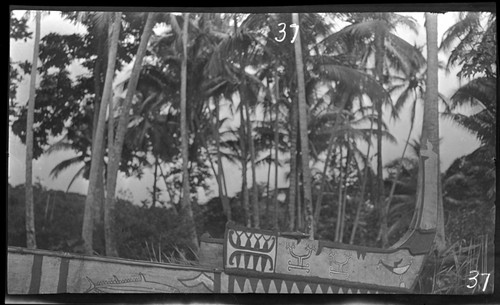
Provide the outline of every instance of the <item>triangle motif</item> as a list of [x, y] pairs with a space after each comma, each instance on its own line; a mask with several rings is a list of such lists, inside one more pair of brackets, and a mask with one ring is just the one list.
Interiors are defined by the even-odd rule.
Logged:
[[259, 279], [253, 278], [246, 280], [250, 282], [251, 290], [251, 292], [255, 292], [256, 290], [257, 285], [259, 281]]
[[323, 289], [322, 291], [321, 286], [322, 285], [318, 284], [316, 289], [315, 292], [316, 294], [323, 293]]
[[245, 263], [246, 255], [242, 253], [240, 256], [239, 265], [238, 263], [238, 268], [243, 269], [245, 269]]
[[[299, 292], [299, 293], [303, 293], [306, 287], [307, 285], [308, 287], [307, 283], [303, 282], [296, 282], [295, 284], [297, 285]], [[309, 291], [311, 291], [310, 287], [309, 290]], [[310, 293], [312, 292], [310, 292], [308, 292]]]
[[270, 293], [277, 293], [278, 291], [276, 287], [275, 282], [274, 280], [270, 280], [270, 282], [267, 292]]
[[286, 281], [282, 281], [281, 286], [280, 293], [288, 293], [289, 290], [287, 288], [287, 283]]
[[268, 293], [270, 288], [270, 284], [272, 281], [272, 280], [264, 278], [262, 279], [261, 279], [263, 287], [265, 293]]
[[250, 280], [246, 278], [245, 283], [243, 287], [243, 292], [246, 293], [252, 293], [253, 291]]
[[244, 268], [247, 269], [251, 269], [247, 266], [249, 266], [249, 262], [252, 255], [250, 254], [245, 254], [244, 257]]
[[261, 271], [263, 270], [259, 270], [259, 265], [260, 255], [254, 255], [253, 258], [253, 262], [252, 260], [253, 265], [253, 269], [257, 271]]
[[240, 293], [243, 292], [241, 286], [239, 284], [238, 278], [235, 278], [234, 282], [234, 286], [233, 290], [235, 290], [232, 292], [236, 293]]
[[259, 281], [258, 279], [256, 287], [254, 291], [256, 293], [264, 293], [266, 292], [260, 279]]
[[308, 293], [309, 294], [313, 293], [312, 292], [311, 287], [310, 289], [309, 285], [306, 285], [304, 290], [303, 291], [304, 294]]

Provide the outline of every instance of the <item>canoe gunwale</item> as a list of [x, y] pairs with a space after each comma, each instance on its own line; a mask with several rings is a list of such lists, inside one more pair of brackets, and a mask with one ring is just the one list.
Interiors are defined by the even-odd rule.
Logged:
[[207, 272], [220, 273], [224, 270], [217, 268], [207, 268], [196, 266], [192, 266], [175, 264], [141, 261], [122, 258], [108, 257], [90, 256], [64, 252], [60, 252], [37, 249], [31, 249], [8, 246], [8, 253], [26, 254], [65, 258], [82, 260], [89, 261], [94, 261], [106, 263], [116, 263], [120, 264], [145, 267], [149, 267], [169, 269], [192, 271]]

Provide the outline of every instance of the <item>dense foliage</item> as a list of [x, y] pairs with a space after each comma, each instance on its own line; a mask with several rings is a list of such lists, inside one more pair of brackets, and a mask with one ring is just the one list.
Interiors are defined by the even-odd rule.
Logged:
[[[196, 13], [185, 15], [159, 13], [153, 17], [158, 27], [150, 39], [127, 116], [122, 115], [132, 73], [122, 70], [135, 59], [144, 28], [145, 13], [126, 12], [114, 20], [121, 25], [116, 56], [115, 81], [111, 108], [100, 132], [106, 138], [116, 130], [120, 118], [127, 118], [123, 149], [113, 161], [119, 160], [119, 170], [128, 176], [153, 175], [153, 185], [146, 186], [152, 197], [139, 203], [119, 199], [112, 220], [119, 257], [147, 260], [187, 256], [195, 260], [195, 254], [188, 248], [190, 227], [183, 210], [183, 172], [187, 167], [196, 235], [207, 233], [221, 239], [228, 219], [244, 225], [269, 229], [307, 231], [307, 221], [314, 220], [314, 238], [370, 246], [386, 247], [398, 240], [407, 229], [414, 211], [418, 171], [418, 141], [410, 144], [417, 104], [424, 100], [426, 63], [422, 53], [423, 46], [414, 46], [395, 34], [400, 26], [417, 33], [419, 27], [413, 18], [391, 13], [300, 14], [300, 46], [288, 43], [294, 35], [293, 27], [285, 27], [286, 43], [279, 43], [281, 25], [291, 23], [291, 14], [238, 14]], [[448, 268], [446, 257], [462, 251], [462, 241], [485, 235], [485, 244], [492, 243], [496, 188], [495, 164], [496, 150], [496, 14], [460, 13], [458, 22], [444, 33], [440, 49], [448, 58], [447, 67], [461, 66], [457, 77], [468, 81], [449, 97], [440, 97], [448, 105], [444, 114], [479, 139], [481, 146], [471, 154], [459, 158], [441, 175], [447, 252], [440, 253], [444, 268]], [[79, 177], [88, 179], [107, 67], [110, 14], [101, 12], [65, 12], [62, 17], [85, 28], [82, 34], [48, 33], [40, 41], [39, 84], [36, 91], [34, 121], [34, 158], [60, 150], [73, 151], [74, 156], [59, 163], [51, 172], [53, 178], [74, 164], [81, 166], [67, 188]], [[82, 252], [81, 228], [84, 217], [85, 196], [44, 189], [39, 184], [35, 189], [35, 224], [38, 248]], [[382, 119], [383, 106], [390, 110], [392, 118], [398, 119], [406, 103], [411, 103], [411, 120], [406, 147], [413, 146], [415, 151], [395, 160], [382, 160], [382, 140], [396, 142]], [[9, 121], [12, 133], [25, 143], [27, 109], [16, 97], [19, 83], [32, 69], [30, 63], [9, 60]], [[8, 186], [8, 245], [26, 246], [23, 186]], [[227, 181], [234, 173], [225, 172], [224, 164], [238, 165], [243, 177], [240, 191], [232, 199], [228, 196]], [[104, 224], [95, 213], [93, 252], [105, 256]], [[11, 40], [30, 39], [26, 17], [18, 19], [11, 16]], [[196, 193], [201, 189], [209, 191], [209, 179], [215, 179], [219, 195], [202, 204], [197, 202]], [[99, 157], [102, 183], [107, 184], [107, 168], [112, 154], [110, 147]], [[270, 173], [278, 168], [285, 170], [289, 186], [280, 190]], [[445, 278], [438, 284], [434, 273], [432, 289], [424, 279], [419, 288], [423, 291], [448, 291]], [[299, 125], [299, 90], [304, 90], [307, 124]], [[257, 185], [255, 175], [257, 168], [266, 168], [269, 177], [265, 183]], [[301, 172], [311, 166], [311, 197], [303, 191], [308, 181]], [[304, 85], [297, 80], [296, 64], [300, 61], [304, 68]], [[302, 150], [304, 142], [309, 144], [308, 164], [304, 164]], [[472, 106], [476, 111], [465, 115], [457, 110], [464, 105]], [[85, 69], [85, 73], [75, 76], [71, 74], [76, 64]], [[186, 124], [181, 124], [181, 104], [186, 104]], [[181, 154], [181, 143], [187, 143], [187, 154]], [[160, 193], [168, 193], [168, 202], [160, 200]], [[294, 47], [304, 54], [297, 60]], [[182, 85], [187, 88], [185, 97], [181, 93]], [[456, 266], [457, 276], [465, 271]]]

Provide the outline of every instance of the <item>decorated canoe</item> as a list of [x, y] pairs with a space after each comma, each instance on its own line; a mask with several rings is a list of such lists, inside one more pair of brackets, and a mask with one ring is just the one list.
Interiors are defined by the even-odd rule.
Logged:
[[[316, 285], [330, 285], [335, 293], [351, 292], [372, 293], [411, 293], [434, 241], [437, 225], [439, 185], [437, 178], [439, 165], [438, 152], [428, 140], [420, 151], [420, 168], [422, 172], [419, 176], [416, 207], [408, 232], [390, 248], [384, 249], [357, 246], [318, 240], [313, 240], [298, 234], [258, 230], [230, 224], [226, 225], [223, 254], [225, 273], [242, 277], [299, 281]], [[242, 288], [246, 292], [257, 292], [250, 283]], [[323, 293], [324, 287], [318, 290]], [[311, 288], [311, 292], [317, 292]]]
[[204, 235], [200, 240], [200, 266], [189, 266], [138, 261], [106, 257], [88, 256], [41, 250], [35, 250], [13, 247], [8, 247], [7, 282], [7, 293], [12, 294], [80, 293], [364, 293], [411, 293], [433, 243], [436, 232], [438, 192], [437, 169], [438, 155], [429, 141], [426, 147], [420, 153], [420, 167], [423, 172], [419, 175], [417, 199], [414, 216], [407, 233], [394, 245], [387, 249], [372, 248], [311, 239], [303, 234], [254, 229], [227, 222], [224, 239], [214, 239]]

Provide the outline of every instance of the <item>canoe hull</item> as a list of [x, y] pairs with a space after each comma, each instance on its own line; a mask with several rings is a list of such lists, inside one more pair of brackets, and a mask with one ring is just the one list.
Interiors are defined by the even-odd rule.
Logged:
[[216, 276], [220, 278], [220, 272], [209, 269], [186, 266], [144, 262], [122, 259], [75, 255], [73, 254], [40, 250], [31, 250], [20, 248], [8, 247], [7, 280], [7, 293], [12, 294], [42, 294], [65, 293], [212, 293], [221, 289], [216, 286]]
[[402, 293], [411, 293], [427, 253], [412, 253], [410, 248], [382, 249], [354, 246], [331, 242], [290, 237], [278, 232], [254, 229], [228, 224], [226, 230], [224, 249], [224, 271], [229, 274], [262, 278], [290, 279], [307, 282], [328, 283], [340, 287], [350, 287], [356, 289], [381, 290]]
[[7, 280], [7, 294], [12, 295], [70, 293], [294, 293], [373, 294], [397, 292], [393, 290], [373, 285], [345, 285], [345, 283], [313, 277], [307, 278], [292, 276], [269, 275], [265, 276], [236, 271], [228, 273], [218, 268], [205, 268], [146, 262], [114, 258], [87, 256], [41, 250], [32, 250], [14, 247], [8, 247]]

